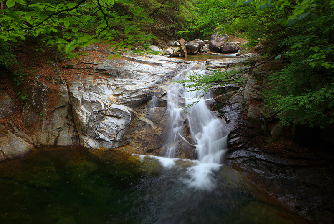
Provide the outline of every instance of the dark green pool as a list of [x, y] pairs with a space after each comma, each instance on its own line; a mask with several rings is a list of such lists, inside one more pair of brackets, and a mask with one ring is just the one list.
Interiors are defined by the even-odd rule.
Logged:
[[214, 173], [218, 186], [212, 191], [197, 190], [188, 187], [181, 179], [187, 175], [187, 170], [192, 164], [188, 161], [182, 162], [170, 169], [165, 169], [155, 159], [146, 159], [144, 163], [133, 157], [119, 152], [102, 152], [95, 154], [80, 148], [39, 148], [23, 158], [0, 163], [0, 224], [17, 224], [26, 223], [41, 224], [66, 223], [71, 224], [98, 223], [177, 223], [267, 223], [306, 223], [303, 219], [281, 208], [262, 202], [240, 178], [238, 174], [229, 167], [223, 167]]

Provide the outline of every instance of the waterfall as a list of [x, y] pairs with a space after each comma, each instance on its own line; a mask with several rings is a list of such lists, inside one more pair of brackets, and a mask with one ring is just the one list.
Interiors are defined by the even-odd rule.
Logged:
[[[197, 159], [203, 163], [219, 163], [226, 147], [226, 143], [228, 131], [225, 124], [224, 120], [220, 119], [212, 113], [206, 105], [206, 101], [211, 99], [212, 97], [210, 93], [206, 93], [204, 97], [198, 98], [198, 96], [203, 95], [201, 91], [193, 91], [192, 89], [186, 88], [180, 83], [174, 83], [170, 85], [167, 95], [167, 103], [170, 114], [171, 126], [171, 130], [169, 138], [169, 145], [167, 148], [166, 156], [170, 158], [174, 158], [177, 147], [176, 141], [183, 137], [181, 134], [182, 128], [184, 128], [184, 119], [186, 118], [188, 122], [192, 139], [195, 140], [196, 144]], [[174, 79], [178, 80], [185, 79], [189, 73], [204, 75], [207, 71], [202, 69], [194, 70], [189, 69], [180, 74]], [[186, 109], [187, 113], [185, 113], [182, 108], [195, 102], [198, 102]]]
[[[177, 149], [176, 145], [177, 139], [178, 141], [180, 137], [180, 133], [182, 129], [183, 120], [181, 114], [184, 113], [182, 109], [182, 105], [180, 105], [180, 103], [182, 104], [183, 95], [184, 89], [183, 90], [183, 85], [179, 83], [173, 83], [169, 86], [169, 90], [167, 93], [167, 105], [170, 115], [171, 126], [170, 130], [171, 129], [168, 142], [169, 142], [167, 149], [166, 156], [166, 157], [170, 158], [174, 158], [175, 156], [175, 152]], [[176, 76], [174, 80], [179, 80], [183, 77], [183, 73], [181, 73], [177, 76]]]
[[[204, 97], [199, 98], [197, 97], [203, 93], [196, 91], [192, 91], [192, 89], [186, 88], [180, 83], [172, 83], [167, 94], [167, 104], [171, 120], [171, 128], [166, 155], [164, 156], [171, 158], [175, 157], [176, 152], [178, 149], [176, 142], [182, 139], [186, 141], [181, 134], [186, 119], [189, 126], [191, 137], [196, 142], [194, 145], [196, 149], [197, 157], [197, 165], [189, 168], [189, 178], [182, 180], [191, 187], [202, 189], [212, 189], [215, 185], [212, 176], [213, 171], [219, 169], [221, 160], [225, 150], [226, 152], [228, 131], [224, 120], [220, 119], [212, 113], [206, 105], [206, 101], [211, 99], [212, 97], [210, 93], [204, 94]], [[185, 79], [187, 75], [191, 72], [195, 74], [205, 74], [207, 71], [203, 69], [188, 69], [178, 75], [175, 79], [178, 80]], [[195, 104], [186, 109], [187, 113], [184, 112], [182, 108], [195, 102], [195, 101], [199, 101]]]
[[[203, 163], [220, 163], [222, 155], [224, 154], [226, 148], [228, 131], [225, 124], [224, 120], [220, 119], [211, 112], [207, 106], [206, 103], [207, 100], [211, 100], [212, 97], [210, 93], [206, 93], [201, 99], [196, 98], [203, 93], [199, 91], [192, 91], [192, 89], [187, 88], [185, 92], [185, 96], [186, 106], [198, 101], [195, 105], [192, 106], [187, 109], [187, 117], [190, 128], [191, 135], [192, 135], [196, 142], [196, 148], [198, 160]], [[206, 70], [199, 70], [194, 73], [205, 75]]]

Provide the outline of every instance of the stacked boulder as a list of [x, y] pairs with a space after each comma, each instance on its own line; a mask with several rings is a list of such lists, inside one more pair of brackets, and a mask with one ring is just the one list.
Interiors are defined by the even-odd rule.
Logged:
[[210, 44], [209, 42], [209, 48], [211, 52], [218, 53], [237, 53], [240, 49], [241, 42], [228, 42], [229, 36], [225, 35], [226, 36], [223, 36], [217, 33], [216, 33], [211, 36]]
[[[212, 35], [210, 40], [206, 40], [196, 39], [191, 41], [185, 42], [185, 45], [188, 55], [205, 54], [217, 53], [226, 54], [237, 53], [241, 48], [241, 42], [233, 42], [229, 41], [229, 36], [223, 36], [217, 33]], [[157, 46], [153, 45], [149, 48], [163, 55], [166, 55], [172, 57], [179, 57], [185, 55], [183, 51], [181, 46], [180, 41], [170, 41], [167, 45], [161, 49]]]

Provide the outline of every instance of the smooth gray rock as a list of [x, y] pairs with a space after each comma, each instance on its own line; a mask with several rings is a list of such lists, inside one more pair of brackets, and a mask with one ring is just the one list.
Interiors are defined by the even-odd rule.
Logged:
[[237, 53], [240, 49], [240, 47], [241, 43], [239, 42], [224, 42], [226, 43], [222, 43], [220, 47], [220, 52], [223, 53]]
[[139, 116], [140, 107], [146, 105], [153, 96], [163, 94], [164, 91], [162, 83], [168, 82], [184, 65], [180, 64], [181, 60], [159, 56], [124, 56], [128, 60], [106, 59], [100, 63], [95, 67], [96, 77], [78, 75], [69, 85], [69, 92], [73, 109], [74, 119], [80, 138], [80, 144], [85, 147], [93, 149], [102, 148], [112, 149], [120, 146], [124, 134], [135, 116]]
[[23, 156], [30, 152], [34, 147], [32, 144], [30, 144], [6, 129], [5, 126], [4, 126], [0, 124], [0, 161], [8, 158], [12, 159]]
[[205, 43], [204, 41], [199, 39], [195, 39], [195, 40], [188, 42], [185, 43], [185, 44], [187, 51], [188, 54], [194, 54], [202, 52], [202, 49], [204, 45], [205, 47]]

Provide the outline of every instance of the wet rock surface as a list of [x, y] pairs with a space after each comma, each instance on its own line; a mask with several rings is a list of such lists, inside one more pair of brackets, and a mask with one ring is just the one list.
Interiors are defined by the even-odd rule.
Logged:
[[252, 146], [247, 139], [238, 134], [238, 130], [230, 133], [229, 150], [226, 156], [226, 162], [233, 168], [244, 173], [248, 177], [250, 182], [269, 193], [270, 196], [286, 204], [295, 212], [317, 223], [332, 223], [334, 207], [332, 202], [334, 201], [333, 190], [334, 179], [332, 162], [334, 158], [332, 155], [325, 155], [320, 153], [316, 153], [309, 149], [300, 149], [296, 150], [295, 146], [276, 149], [274, 148], [265, 149]]
[[222, 115], [226, 120], [231, 131], [229, 135], [228, 147], [228, 151], [226, 155], [226, 164], [243, 173], [247, 179], [261, 190], [266, 191], [272, 199], [267, 199], [269, 202], [277, 200], [287, 205], [291, 210], [316, 223], [332, 223], [334, 220], [334, 208], [333, 204], [334, 196], [334, 169], [333, 165], [334, 157], [332, 153], [321, 148], [313, 147], [306, 145], [302, 146], [292, 142], [291, 138], [292, 134], [290, 129], [281, 125], [278, 121], [274, 119], [273, 112], [263, 108], [261, 98], [259, 94], [261, 88], [256, 80], [248, 74], [244, 74], [247, 80], [233, 96], [229, 98], [228, 93], [234, 93], [227, 87], [216, 91], [221, 100], [224, 106], [220, 111]]
[[185, 45], [187, 50], [188, 54], [197, 54], [203, 52], [203, 50], [202, 50], [205, 45], [205, 42], [204, 41], [199, 39], [195, 39], [195, 40], [187, 42], [186, 43]]

